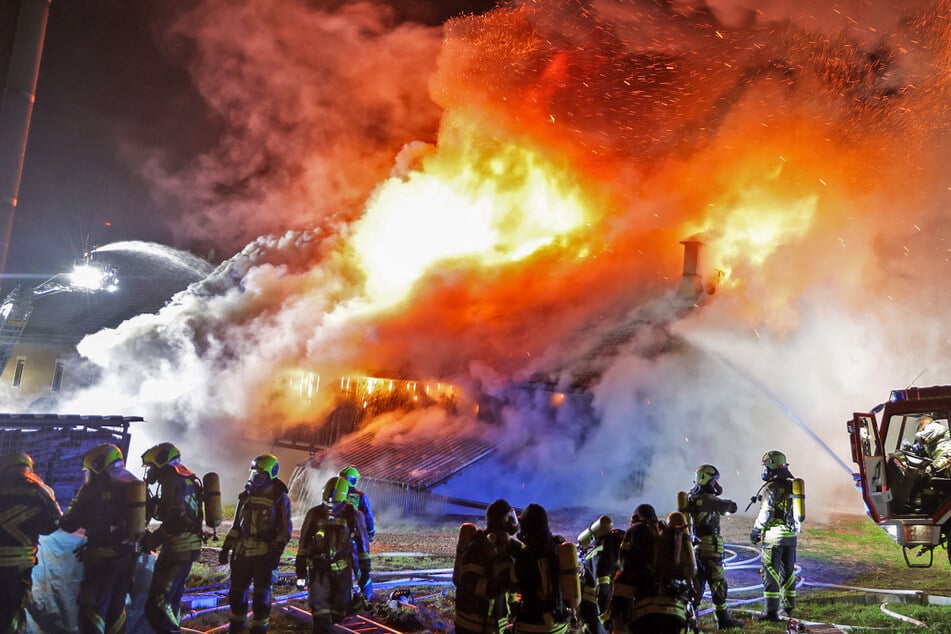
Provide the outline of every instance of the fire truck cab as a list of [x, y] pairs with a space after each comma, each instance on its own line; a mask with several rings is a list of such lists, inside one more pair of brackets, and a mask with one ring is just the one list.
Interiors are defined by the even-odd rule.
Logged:
[[[945, 452], [951, 448], [949, 432], [949, 416], [951, 412], [951, 386], [915, 387], [893, 391], [888, 401], [875, 407], [868, 413], [854, 413], [847, 426], [850, 437], [852, 459], [858, 466], [858, 472], [853, 474], [857, 486], [861, 491], [869, 516], [901, 546], [908, 567], [929, 567], [933, 564], [934, 549], [941, 545], [947, 550], [950, 563], [949, 535], [951, 523], [951, 468], [936, 469], [930, 465], [938, 454], [934, 450], [939, 443]], [[939, 441], [930, 443], [924, 441], [919, 429], [928, 426], [931, 439], [937, 429]], [[908, 552], [913, 552], [919, 561], [912, 562]]]

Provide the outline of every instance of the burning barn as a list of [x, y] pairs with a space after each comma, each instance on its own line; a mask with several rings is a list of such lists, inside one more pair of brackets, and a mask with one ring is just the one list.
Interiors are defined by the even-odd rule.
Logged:
[[[344, 377], [323, 388], [330, 392], [319, 418], [282, 429], [274, 443], [276, 447], [309, 451], [312, 456], [296, 465], [289, 484], [292, 497], [307, 504], [319, 499], [325, 480], [347, 465], [356, 465], [361, 473], [360, 488], [370, 495], [375, 507], [410, 515], [441, 515], [462, 509], [483, 508], [492, 500], [466, 498], [454, 482], [467, 482], [476, 474], [499, 470], [497, 464], [486, 470], [486, 463], [498, 449], [492, 436], [465, 421], [474, 420], [498, 428], [508, 407], [521, 407], [527, 401], [547, 419], [569, 418], [582, 427], [594, 419], [589, 389], [610, 361], [647, 331], [666, 329], [670, 318], [682, 315], [702, 302], [705, 288], [698, 269], [701, 244], [697, 241], [684, 241], [684, 266], [680, 284], [663, 299], [665, 311], [649, 305], [632, 311], [625, 321], [599, 333], [572, 366], [571, 374], [539, 373], [530, 381], [512, 382], [494, 392], [468, 392], [463, 387], [445, 383], [374, 377]], [[322, 377], [313, 372], [298, 371], [285, 378], [287, 388], [303, 401], [316, 403]], [[440, 409], [436, 429], [401, 433], [400, 417], [430, 407]], [[627, 475], [627, 483], [636, 491], [641, 489], [651, 456], [644, 454], [638, 462], [641, 468]], [[652, 338], [657, 348], [645, 353], [658, 355], [667, 343], [668, 337]], [[463, 484], [461, 490], [471, 490], [471, 484]]]

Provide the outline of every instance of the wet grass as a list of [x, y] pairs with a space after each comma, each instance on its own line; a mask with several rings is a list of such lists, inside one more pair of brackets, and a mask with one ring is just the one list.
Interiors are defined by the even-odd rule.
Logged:
[[[889, 632], [920, 632], [923, 628], [885, 613], [882, 608], [924, 623], [929, 632], [951, 632], [951, 605], [921, 605], [925, 595], [951, 596], [951, 571], [947, 551], [941, 548], [935, 550], [933, 567], [927, 568], [908, 568], [898, 545], [868, 518], [855, 516], [834, 517], [827, 525], [806, 528], [799, 541], [799, 559], [806, 581], [880, 590], [899, 589], [915, 590], [921, 593], [917, 598], [838, 588], [824, 588], [806, 585], [799, 589], [796, 617], [809, 622], [828, 623]], [[737, 610], [736, 614], [747, 621], [743, 631], [758, 632], [785, 632], [787, 627], [782, 623], [759, 623], [752, 620], [753, 610], [745, 613]], [[713, 618], [708, 616], [700, 621], [706, 631], [715, 630]], [[762, 603], [753, 603], [749, 607], [760, 611]]]

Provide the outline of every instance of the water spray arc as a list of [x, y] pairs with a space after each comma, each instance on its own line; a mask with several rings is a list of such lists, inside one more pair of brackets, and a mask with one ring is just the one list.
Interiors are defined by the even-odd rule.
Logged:
[[823, 449], [833, 460], [839, 466], [852, 478], [853, 470], [803, 421], [793, 412], [773, 393], [761, 382], [721, 355], [714, 353], [716, 358], [730, 369], [737, 375], [753, 386], [785, 415], [788, 419], [794, 423], [811, 439]]

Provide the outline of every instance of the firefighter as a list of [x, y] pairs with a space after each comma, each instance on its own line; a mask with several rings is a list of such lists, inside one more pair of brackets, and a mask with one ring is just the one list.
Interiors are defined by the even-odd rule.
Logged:
[[750, 540], [754, 545], [762, 542], [761, 557], [762, 565], [761, 572], [764, 583], [764, 612], [756, 617], [761, 621], [781, 621], [779, 611], [781, 602], [786, 616], [791, 616], [796, 604], [795, 572], [797, 536], [801, 529], [800, 521], [795, 512], [793, 501], [793, 477], [789, 470], [785, 454], [779, 451], [768, 451], [762, 458], [763, 470], [761, 476], [765, 483], [762, 491], [761, 507], [750, 534]]
[[591, 534], [591, 543], [582, 548], [579, 535], [579, 549], [582, 553], [581, 569], [582, 600], [579, 610], [581, 619], [588, 634], [605, 634], [610, 631], [610, 614], [608, 608], [616, 569], [619, 550], [625, 531], [613, 528], [609, 517], [603, 516], [607, 521], [598, 534]]
[[[355, 488], [360, 476], [356, 466], [352, 465], [341, 470], [338, 475], [347, 481], [349, 487], [347, 497], [347, 501], [363, 514], [366, 524], [369, 543], [373, 541], [375, 534], [375, 524], [372, 507], [366, 493]], [[374, 596], [372, 579], [366, 578], [365, 583], [360, 584], [361, 592], [366, 600], [371, 600]], [[359, 562], [355, 558], [353, 570], [356, 574], [359, 570]], [[357, 552], [355, 548], [354, 553], [355, 557]], [[358, 583], [360, 579], [355, 579]]]
[[510, 591], [513, 560], [513, 554], [520, 545], [514, 538], [519, 526], [516, 514], [511, 505], [504, 499], [497, 499], [487, 507], [485, 515], [485, 529], [475, 531], [457, 547], [457, 557], [454, 568], [455, 602], [455, 631], [460, 634], [501, 634], [509, 624], [514, 595]]
[[520, 597], [514, 627], [515, 634], [526, 632], [537, 634], [563, 634], [569, 631], [571, 612], [563, 597], [559, 576], [560, 570], [558, 551], [560, 544], [565, 541], [563, 537], [552, 535], [546, 510], [542, 506], [533, 503], [526, 506], [519, 518], [518, 538], [524, 545], [515, 552], [513, 565], [515, 585]]
[[355, 465], [351, 465], [341, 470], [338, 475], [347, 481], [349, 485], [348, 494], [348, 501], [358, 510], [364, 514], [366, 523], [369, 540], [372, 542], [375, 536], [375, 524], [373, 512], [369, 499], [365, 492], [356, 488], [356, 485], [359, 480], [360, 474]]
[[171, 442], [163, 442], [148, 449], [142, 456], [143, 465], [146, 469], [146, 482], [150, 485], [158, 483], [158, 494], [149, 498], [147, 517], [162, 522], [155, 531], [144, 533], [140, 543], [145, 552], [159, 550], [145, 607], [146, 618], [157, 634], [176, 634], [180, 632], [180, 605], [185, 585], [193, 563], [199, 558], [202, 542], [201, 484], [199, 478], [182, 463], [179, 449]]
[[303, 522], [295, 569], [299, 587], [309, 586], [308, 600], [312, 613], [314, 633], [329, 634], [334, 631], [334, 624], [342, 621], [351, 607], [353, 582], [353, 550], [356, 549], [359, 566], [358, 580], [362, 586], [369, 580], [371, 568], [367, 530], [363, 514], [346, 501], [350, 484], [343, 478], [335, 475], [325, 484], [322, 503], [309, 509]]
[[897, 475], [891, 483], [891, 490], [896, 503], [904, 499], [904, 512], [913, 514], [934, 512], [934, 491], [932, 484], [932, 477], [947, 477], [946, 471], [951, 463], [951, 437], [945, 425], [926, 414], [918, 419], [913, 441], [903, 441], [899, 453], [889, 455], [888, 467], [893, 471], [897, 469]]
[[123, 454], [116, 445], [107, 443], [91, 448], [83, 457], [82, 465], [87, 474], [85, 482], [61, 519], [60, 526], [64, 531], [72, 533], [84, 528], [85, 540], [79, 553], [79, 558], [83, 565], [83, 575], [77, 598], [80, 632], [113, 634], [125, 632], [126, 619], [125, 606], [136, 570], [138, 530], [142, 527], [136, 526], [129, 513], [129, 489], [137, 484], [142, 487], [142, 481], [126, 469]]
[[262, 634], [268, 630], [272, 588], [278, 577], [278, 566], [285, 547], [290, 539], [292, 530], [291, 507], [285, 483], [278, 478], [279, 461], [273, 454], [263, 454], [252, 460], [250, 473], [243, 492], [239, 495], [233, 526], [226, 537], [219, 555], [219, 564], [231, 563], [231, 577], [229, 599], [231, 609], [229, 632], [240, 632], [244, 630], [247, 618], [249, 589], [253, 581], [251, 634]]
[[719, 481], [721, 475], [714, 465], [704, 464], [696, 469], [693, 488], [688, 492], [686, 512], [690, 515], [698, 569], [699, 587], [695, 597], [696, 604], [703, 595], [704, 587], [709, 584], [712, 601], [714, 606], [718, 629], [729, 629], [739, 627], [743, 624], [732, 618], [726, 608], [728, 589], [723, 566], [724, 541], [721, 535], [721, 515], [738, 511], [736, 501], [720, 497], [723, 491]]
[[947, 477], [944, 473], [951, 465], [951, 433], [945, 425], [926, 415], [919, 419], [915, 436], [915, 444], [921, 449], [921, 453], [931, 461], [925, 469], [925, 473], [929, 476], [935, 475]]
[[32, 573], [37, 561], [39, 535], [49, 535], [56, 530], [61, 513], [53, 492], [34, 471], [34, 462], [29, 455], [20, 452], [3, 455], [0, 459], [0, 633], [19, 633], [24, 631], [26, 624], [26, 607], [32, 596]]
[[680, 595], [667, 591], [655, 572], [655, 550], [660, 541], [662, 528], [653, 505], [641, 504], [635, 508], [630, 525], [622, 541], [611, 601], [612, 626], [614, 634], [680, 634], [687, 625], [686, 603]]

